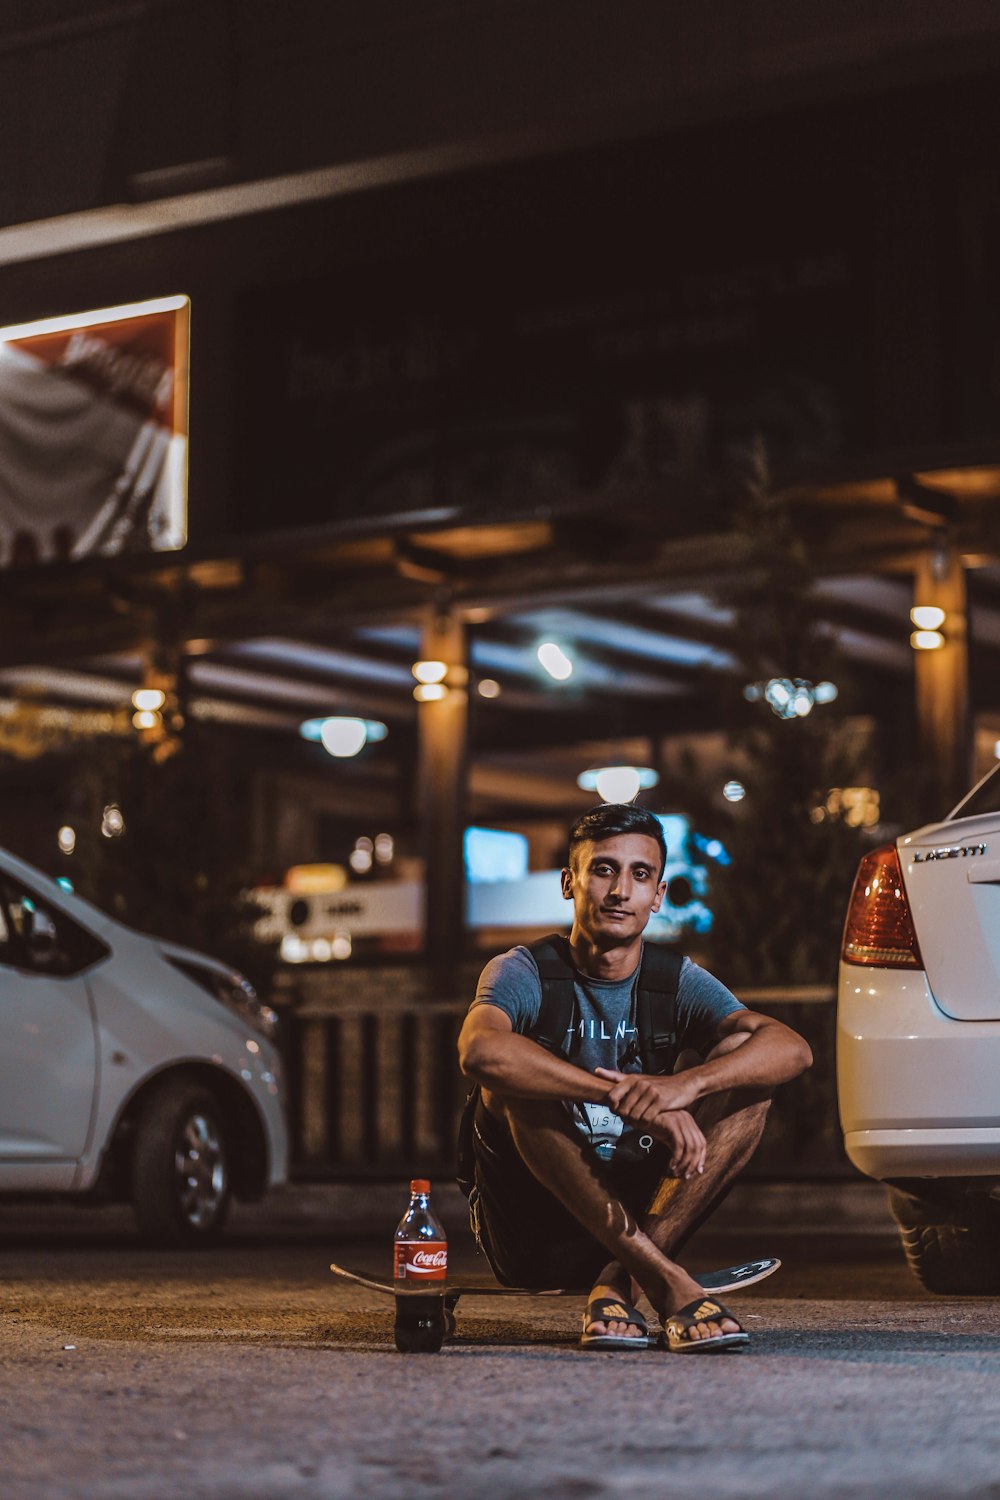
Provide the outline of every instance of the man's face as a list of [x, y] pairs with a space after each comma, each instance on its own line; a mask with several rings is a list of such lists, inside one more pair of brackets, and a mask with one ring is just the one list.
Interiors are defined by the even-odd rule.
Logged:
[[585, 841], [574, 849], [572, 865], [562, 871], [562, 894], [574, 902], [575, 927], [598, 948], [622, 947], [641, 935], [651, 915], [659, 910], [665, 891], [665, 882], [660, 880], [661, 851], [656, 840], [645, 834], [628, 833], [616, 835], [600, 841]]

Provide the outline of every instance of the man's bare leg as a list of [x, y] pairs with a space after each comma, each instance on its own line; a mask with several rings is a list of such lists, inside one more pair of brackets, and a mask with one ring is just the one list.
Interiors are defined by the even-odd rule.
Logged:
[[[752, 1155], [763, 1131], [769, 1100], [747, 1093], [732, 1092], [710, 1097], [695, 1114], [705, 1135], [708, 1149], [704, 1173], [688, 1179], [670, 1178], [663, 1179], [642, 1222], [643, 1231], [664, 1255], [672, 1258], [714, 1209]], [[600, 1272], [592, 1295], [607, 1287], [610, 1294], [633, 1299], [637, 1295], [629, 1272], [620, 1261], [612, 1261]], [[692, 1331], [691, 1337], [710, 1337], [719, 1329], [700, 1324]], [[676, 1303], [666, 1310], [671, 1313], [684, 1303]], [[722, 1331], [735, 1331], [735, 1326], [722, 1325]], [[698, 1296], [700, 1289], [694, 1290], [686, 1301]], [[609, 1323], [607, 1332], [620, 1331]], [[598, 1333], [603, 1329], [595, 1323], [594, 1331]]]
[[[757, 1148], [765, 1123], [771, 1097], [763, 1091], [728, 1091], [705, 1099], [692, 1111], [708, 1142], [704, 1173], [687, 1180], [669, 1177], [662, 1181], [642, 1222], [642, 1229], [666, 1256], [673, 1257], [716, 1207]], [[614, 1261], [603, 1268], [590, 1296], [609, 1294], [634, 1300], [638, 1293], [624, 1265]], [[718, 1331], [735, 1331], [736, 1325], [725, 1321], [721, 1325], [699, 1324], [691, 1331], [691, 1338], [711, 1337]], [[740, 1035], [725, 1039], [709, 1056], [720, 1056], [740, 1045], [744, 1037]], [[595, 1323], [594, 1330], [625, 1334], [624, 1325], [607, 1324], [606, 1329]]]
[[[502, 1099], [493, 1094], [489, 1105], [504, 1115], [518, 1151], [533, 1174], [610, 1253], [612, 1277], [601, 1276], [598, 1285], [607, 1284], [610, 1295], [633, 1295], [630, 1277], [642, 1288], [658, 1315], [664, 1317], [701, 1296], [702, 1290], [686, 1271], [670, 1259], [653, 1237], [604, 1185], [564, 1107], [559, 1102], [521, 1099]], [[708, 1177], [716, 1194], [722, 1188], [722, 1151], [717, 1164], [698, 1179], [699, 1186]], [[726, 1321], [706, 1325], [708, 1336], [719, 1331], [735, 1331], [735, 1326]], [[614, 1331], [622, 1325], [610, 1324], [607, 1330]], [[726, 1181], [740, 1169], [735, 1166]]]

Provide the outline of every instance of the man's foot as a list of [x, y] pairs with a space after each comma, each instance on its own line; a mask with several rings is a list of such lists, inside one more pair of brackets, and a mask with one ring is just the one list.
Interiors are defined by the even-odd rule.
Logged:
[[580, 1343], [583, 1348], [648, 1348], [651, 1340], [646, 1322], [639, 1311], [624, 1298], [618, 1288], [608, 1283], [599, 1283], [591, 1291], [583, 1318], [583, 1332]]
[[[749, 1336], [721, 1301], [707, 1297], [693, 1301], [665, 1320], [661, 1342], [671, 1353], [711, 1353], [748, 1346]], [[709, 1336], [695, 1335], [695, 1329], [718, 1327], [720, 1331]]]
[[[706, 1302], [706, 1307], [715, 1305], [712, 1298], [686, 1273], [676, 1267], [676, 1273], [665, 1288], [663, 1300], [648, 1293], [665, 1326], [670, 1317], [696, 1302]], [[723, 1335], [736, 1335], [744, 1332], [737, 1321], [722, 1307], [716, 1316], [707, 1315], [691, 1324], [684, 1331], [689, 1342], [718, 1338]]]

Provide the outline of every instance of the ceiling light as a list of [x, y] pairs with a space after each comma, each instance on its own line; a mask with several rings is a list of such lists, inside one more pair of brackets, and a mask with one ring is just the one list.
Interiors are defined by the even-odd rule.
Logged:
[[743, 784], [737, 780], [734, 779], [727, 781], [723, 788], [723, 795], [726, 800], [734, 803], [743, 800], [746, 795], [746, 790]]
[[500, 685], [496, 680], [489, 678], [483, 678], [478, 684], [478, 691], [479, 695], [487, 699], [495, 699], [500, 695], [501, 691]]
[[395, 847], [393, 836], [387, 833], [379, 833], [374, 840], [374, 850], [375, 858], [379, 863], [386, 864], [390, 863], [394, 857]]
[[107, 838], [115, 838], [121, 836], [125, 830], [125, 822], [123, 814], [119, 806], [114, 803], [106, 805], [103, 810], [101, 828], [102, 835]]
[[422, 684], [434, 684], [443, 682], [448, 672], [447, 664], [439, 660], [418, 660], [411, 668], [412, 674], [417, 681]]
[[564, 681], [569, 679], [573, 672], [573, 662], [563, 649], [557, 644], [547, 640], [537, 647], [537, 657], [544, 670], [554, 679], [558, 681]]
[[154, 712], [163, 708], [166, 698], [164, 691], [158, 688], [139, 688], [132, 693], [132, 704], [136, 710], [146, 712]]
[[824, 681], [814, 685], [808, 679], [773, 677], [765, 683], [760, 682], [747, 684], [743, 690], [744, 699], [751, 702], [766, 701], [776, 716], [784, 720], [806, 717], [815, 705], [833, 702], [838, 696], [838, 689], [832, 681]]
[[321, 743], [329, 754], [337, 758], [346, 758], [356, 755], [366, 743], [380, 741], [386, 738], [387, 729], [384, 723], [348, 716], [334, 716], [305, 721], [300, 726], [300, 735], [309, 741]]
[[366, 743], [367, 736], [365, 724], [363, 720], [344, 717], [328, 719], [321, 729], [321, 742], [325, 750], [334, 757], [347, 758], [356, 755]]
[[57, 843], [60, 851], [68, 856], [74, 852], [76, 845], [76, 834], [74, 829], [68, 825], [64, 825], [58, 830], [57, 839]]
[[587, 770], [577, 778], [577, 783], [583, 790], [596, 791], [603, 801], [610, 803], [630, 803], [640, 791], [655, 786], [660, 778], [653, 768], [625, 765], [615, 765]]
[[444, 700], [448, 695], [448, 689], [443, 682], [434, 682], [430, 683], [420, 683], [413, 689], [413, 696], [416, 701], [423, 703]]
[[804, 684], [800, 684], [796, 688], [790, 703], [790, 707], [796, 716], [805, 717], [811, 712], [814, 704], [814, 697], [812, 691]]
[[910, 610], [910, 620], [920, 631], [938, 631], [943, 624], [946, 617], [944, 609], [931, 605], [919, 605]]
[[941, 649], [945, 643], [945, 639], [942, 633], [935, 629], [918, 629], [911, 633], [910, 640], [911, 647], [916, 650], [926, 651]]

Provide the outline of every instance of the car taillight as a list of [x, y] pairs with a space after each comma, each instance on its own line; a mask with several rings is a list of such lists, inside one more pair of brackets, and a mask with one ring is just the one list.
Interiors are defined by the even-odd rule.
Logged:
[[843, 960], [853, 964], [897, 968], [923, 968], [895, 845], [887, 844], [871, 852], [861, 861], [852, 892], [844, 931], [841, 954]]

